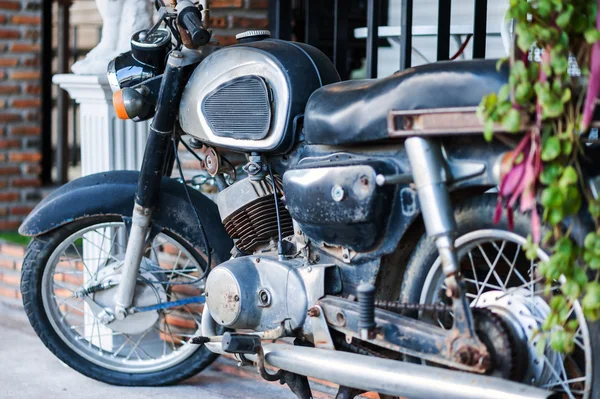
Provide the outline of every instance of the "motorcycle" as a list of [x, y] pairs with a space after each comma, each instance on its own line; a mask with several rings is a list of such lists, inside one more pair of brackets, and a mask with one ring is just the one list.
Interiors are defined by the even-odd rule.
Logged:
[[[586, 322], [577, 304], [569, 317], [580, 322], [573, 355], [556, 354], [537, 332], [550, 311], [548, 294], [535, 267], [549, 255], [539, 248], [537, 261], [527, 261], [522, 250], [531, 224], [528, 215], [516, 214], [512, 230], [505, 221], [492, 224], [501, 159], [511, 148], [511, 137], [496, 126], [498, 140], [486, 143], [475, 110], [484, 94], [498, 90], [508, 79], [507, 69], [496, 70], [494, 60], [441, 62], [412, 68], [382, 79], [341, 82], [336, 69], [323, 53], [307, 44], [271, 39], [268, 31], [251, 31], [238, 35], [239, 43], [222, 49], [203, 25], [201, 9], [188, 0], [180, 0], [174, 9], [158, 1], [159, 21], [151, 28], [132, 35], [132, 50], [115, 58], [107, 68], [117, 117], [136, 121], [152, 119], [141, 171], [114, 171], [82, 177], [54, 191], [35, 208], [20, 227], [21, 234], [33, 237], [22, 266], [22, 293], [26, 312], [39, 338], [63, 363], [92, 378], [115, 385], [146, 386], [173, 384], [204, 370], [220, 354], [236, 358], [241, 366], [255, 365], [265, 380], [285, 382], [300, 399], [313, 397], [306, 377], [316, 377], [341, 385], [337, 398], [349, 398], [366, 391], [412, 398], [596, 398], [600, 396], [599, 324]], [[175, 167], [184, 181], [178, 148], [189, 149], [220, 188], [214, 202], [171, 176]], [[233, 153], [244, 154], [242, 171], [227, 158]], [[598, 174], [591, 163], [585, 171], [593, 185]], [[573, 235], [584, 237], [588, 227], [580, 222]]]

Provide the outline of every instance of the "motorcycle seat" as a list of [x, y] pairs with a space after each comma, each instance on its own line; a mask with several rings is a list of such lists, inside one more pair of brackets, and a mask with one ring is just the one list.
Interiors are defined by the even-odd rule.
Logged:
[[381, 79], [353, 80], [330, 84], [317, 89], [308, 100], [304, 116], [304, 132], [306, 142], [310, 144], [337, 145], [374, 141], [389, 138], [387, 128], [387, 115], [390, 110], [409, 110], [477, 106], [485, 94], [498, 91], [502, 85], [508, 82], [508, 67], [496, 70], [496, 60], [468, 60], [439, 62], [411, 68]]

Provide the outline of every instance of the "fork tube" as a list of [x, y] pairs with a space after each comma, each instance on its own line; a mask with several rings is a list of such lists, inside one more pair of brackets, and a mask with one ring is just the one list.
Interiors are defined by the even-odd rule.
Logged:
[[417, 189], [420, 205], [428, 236], [434, 238], [441, 259], [443, 271], [446, 277], [447, 295], [452, 298], [455, 317], [454, 326], [462, 334], [476, 340], [473, 320], [462, 279], [459, 274], [459, 264], [454, 246], [454, 241], [457, 231], [456, 223], [447, 185], [449, 178], [445, 162], [439, 145], [421, 137], [413, 137], [405, 140], [405, 145], [412, 171], [413, 178]]
[[171, 141], [182, 90], [183, 53], [174, 50], [169, 57], [159, 92], [156, 113], [151, 125], [147, 141], [136, 192], [131, 229], [128, 239], [121, 279], [118, 287], [115, 310], [115, 316], [119, 321], [126, 317], [128, 308], [132, 305], [139, 268], [145, 250], [146, 242], [152, 219], [152, 212], [158, 204], [161, 180], [163, 176], [168, 156], [173, 150]]

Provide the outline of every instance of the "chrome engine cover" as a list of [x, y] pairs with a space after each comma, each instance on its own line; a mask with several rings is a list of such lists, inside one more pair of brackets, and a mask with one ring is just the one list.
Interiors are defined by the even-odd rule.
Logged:
[[211, 315], [217, 323], [229, 328], [262, 331], [270, 330], [283, 325], [286, 331], [290, 332], [303, 327], [309, 307], [324, 295], [325, 275], [326, 265], [305, 265], [303, 260], [287, 260], [281, 261], [274, 257], [260, 256], [247, 256], [226, 261], [211, 271], [206, 282], [206, 303]]

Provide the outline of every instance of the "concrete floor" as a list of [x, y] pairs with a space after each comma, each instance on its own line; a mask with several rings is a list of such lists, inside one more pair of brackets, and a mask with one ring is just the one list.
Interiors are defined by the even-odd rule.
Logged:
[[[61, 363], [39, 340], [28, 323], [24, 315], [19, 312], [0, 308], [0, 399], [26, 398], [63, 399], [67, 397], [97, 399], [117, 398], [138, 399], [200, 399], [236, 399], [261, 398], [294, 399], [295, 397], [287, 388], [277, 383], [268, 383], [261, 379], [252, 368], [239, 369], [230, 359], [221, 358], [201, 374], [195, 376], [175, 386], [154, 388], [112, 386], [88, 378], [78, 373]], [[315, 390], [315, 398], [323, 399], [334, 397], [334, 388], [320, 385]]]

